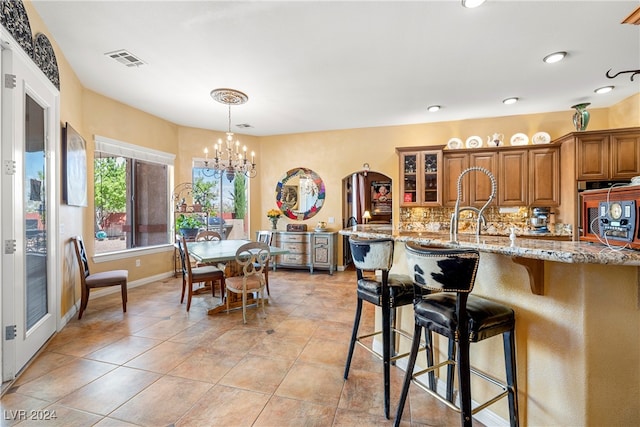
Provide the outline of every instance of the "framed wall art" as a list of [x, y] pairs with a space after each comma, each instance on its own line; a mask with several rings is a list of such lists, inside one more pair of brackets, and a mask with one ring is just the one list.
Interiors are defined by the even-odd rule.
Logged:
[[371, 215], [389, 215], [392, 211], [392, 204], [391, 181], [371, 181], [371, 200], [372, 208]]
[[87, 200], [87, 164], [86, 143], [82, 136], [67, 123], [63, 129], [63, 199], [69, 205], [86, 207], [88, 205]]

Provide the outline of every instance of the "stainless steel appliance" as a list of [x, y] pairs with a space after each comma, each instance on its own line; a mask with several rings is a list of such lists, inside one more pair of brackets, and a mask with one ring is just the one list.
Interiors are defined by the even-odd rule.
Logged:
[[552, 213], [549, 207], [533, 207], [532, 210], [532, 214], [530, 220], [531, 225], [533, 228], [533, 232], [540, 233], [550, 232], [548, 228], [549, 217]]

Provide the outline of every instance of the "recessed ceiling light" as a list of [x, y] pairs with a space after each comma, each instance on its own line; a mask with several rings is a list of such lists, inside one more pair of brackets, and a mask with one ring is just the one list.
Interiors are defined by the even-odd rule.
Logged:
[[515, 103], [520, 99], [517, 97], [508, 97], [510, 98], [505, 98], [502, 102], [506, 105], [516, 104]]
[[441, 108], [441, 106], [439, 105], [432, 105], [427, 108], [427, 110], [430, 112], [436, 112], [440, 110]]
[[567, 52], [563, 51], [558, 51], [560, 52], [555, 52], [548, 55], [543, 58], [544, 63], [549, 63], [549, 64], [558, 62], [565, 58], [567, 54]]
[[609, 92], [613, 90], [614, 88], [614, 86], [603, 86], [605, 87], [601, 87], [593, 91], [596, 93], [599, 94], [604, 94]]
[[473, 8], [477, 7], [481, 5], [486, 1], [484, 0], [462, 0], [462, 6], [466, 7], [467, 8]]

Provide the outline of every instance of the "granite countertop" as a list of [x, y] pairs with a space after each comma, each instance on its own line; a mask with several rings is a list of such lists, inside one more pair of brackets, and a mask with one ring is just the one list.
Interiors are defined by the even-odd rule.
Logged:
[[449, 233], [418, 232], [398, 231], [387, 225], [383, 226], [375, 225], [358, 225], [339, 231], [343, 235], [357, 234], [367, 237], [392, 237], [398, 241], [413, 241], [443, 247], [462, 247], [478, 249], [479, 251], [529, 259], [569, 263], [608, 264], [640, 266], [640, 251], [615, 247], [610, 248], [604, 245], [574, 241], [564, 241], [527, 238], [518, 235], [513, 246], [507, 236], [481, 235], [477, 241], [475, 234], [459, 234], [458, 242], [451, 242]]

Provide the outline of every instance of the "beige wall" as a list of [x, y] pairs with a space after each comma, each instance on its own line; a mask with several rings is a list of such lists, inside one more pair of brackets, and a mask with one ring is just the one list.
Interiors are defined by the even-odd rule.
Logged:
[[[320, 212], [306, 223], [311, 229], [319, 221], [336, 220], [329, 228], [336, 230], [341, 228], [342, 214], [342, 179], [354, 172], [361, 170], [363, 163], [368, 162], [373, 170], [389, 176], [394, 180], [394, 192], [398, 192], [398, 159], [394, 148], [404, 146], [443, 145], [452, 137], [465, 138], [472, 135], [486, 136], [495, 132], [503, 133], [507, 137], [519, 131], [531, 135], [538, 131], [547, 131], [554, 139], [574, 130], [572, 123], [573, 110], [561, 112], [437, 123], [257, 137], [238, 135], [242, 143], [256, 151], [258, 175], [250, 184], [250, 234], [261, 228], [270, 228], [265, 212], [275, 206], [275, 186], [286, 171], [298, 167], [310, 168], [319, 174], [326, 186], [326, 201]], [[95, 134], [176, 154], [175, 183], [190, 181], [191, 162], [194, 157], [202, 157], [205, 145], [210, 147], [225, 133], [178, 126], [85, 89], [30, 3], [25, 3], [33, 33], [42, 32], [48, 36], [56, 54], [61, 80], [61, 125], [68, 121], [88, 142], [89, 166], [92, 164], [93, 138]], [[93, 236], [93, 204], [84, 209], [60, 204], [60, 219], [65, 222], [61, 249], [64, 256], [61, 313], [69, 311], [74, 296], [79, 297], [77, 270], [69, 238], [74, 235]], [[636, 126], [640, 126], [640, 93], [606, 109], [592, 109], [589, 130]], [[137, 280], [174, 270], [171, 255], [167, 253], [142, 257], [142, 267], [133, 267], [134, 259], [90, 265], [95, 272], [117, 267], [130, 269], [131, 280]], [[290, 220], [285, 218], [279, 222], [279, 228], [284, 229]], [[88, 252], [93, 253], [93, 242], [87, 239]], [[393, 209], [397, 216], [399, 205], [396, 197]], [[89, 168], [89, 182], [93, 180], [93, 171]], [[89, 185], [89, 201], [94, 196]]]

